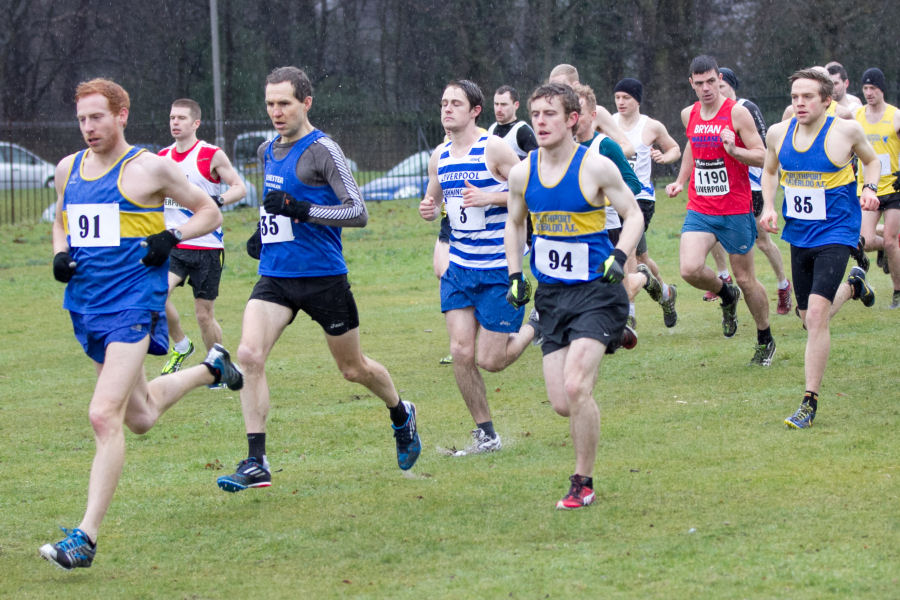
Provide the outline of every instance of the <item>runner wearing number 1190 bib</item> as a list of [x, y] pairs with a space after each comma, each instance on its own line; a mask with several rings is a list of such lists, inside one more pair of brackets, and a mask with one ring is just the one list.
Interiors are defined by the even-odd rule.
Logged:
[[[736, 333], [738, 302], [742, 293], [757, 327], [757, 343], [750, 364], [768, 367], [776, 350], [769, 326], [769, 307], [765, 289], [755, 276], [753, 247], [758, 233], [753, 216], [748, 166], [762, 166], [765, 149], [750, 112], [743, 106], [720, 93], [721, 75], [715, 59], [709, 56], [699, 56], [692, 60], [690, 81], [699, 101], [683, 109], [681, 114], [688, 138], [677, 180], [666, 187], [667, 196], [676, 197], [688, 183], [688, 210], [682, 230], [680, 253], [681, 277], [695, 288], [715, 293], [722, 298], [723, 334], [730, 338]], [[716, 242], [720, 242], [728, 254], [737, 285], [723, 282], [704, 262]]]

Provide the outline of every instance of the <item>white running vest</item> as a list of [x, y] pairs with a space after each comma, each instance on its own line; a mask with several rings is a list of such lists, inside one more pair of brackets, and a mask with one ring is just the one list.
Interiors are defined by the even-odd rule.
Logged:
[[[520, 147], [518, 143], [517, 136], [519, 129], [527, 124], [523, 121], [518, 121], [507, 133], [506, 135], [501, 138], [512, 148], [521, 161], [528, 153]], [[487, 130], [488, 135], [494, 135], [494, 131], [498, 124], [495, 121]]]
[[630, 157], [626, 157], [630, 165], [634, 171], [641, 185], [641, 191], [636, 195], [636, 199], [643, 199], [655, 201], [655, 191], [651, 176], [652, 166], [651, 153], [652, 147], [643, 144], [643, 131], [649, 119], [646, 115], [640, 115], [637, 124], [630, 130], [624, 130], [623, 121], [619, 113], [612, 114], [615, 123], [623, 131], [635, 150], [636, 154]]
[[[210, 177], [210, 165], [212, 157], [220, 148], [199, 140], [179, 161], [175, 154], [176, 150], [175, 143], [161, 150], [159, 154], [174, 161], [190, 182], [199, 187], [210, 196], [216, 196], [220, 194], [220, 182], [213, 181]], [[183, 207], [170, 198], [165, 199], [165, 225], [167, 229], [176, 228], [185, 223], [193, 215], [192, 211]], [[177, 245], [182, 248], [201, 248], [224, 249], [223, 232], [220, 226], [214, 231], [199, 237], [183, 241]]]
[[507, 214], [506, 206], [462, 207], [462, 195], [467, 182], [487, 192], [508, 192], [507, 183], [494, 178], [486, 164], [485, 150], [489, 137], [486, 133], [478, 139], [464, 156], [457, 158], [450, 154], [452, 142], [446, 142], [440, 152], [438, 166], [438, 180], [441, 186], [447, 214], [451, 225], [450, 248], [450, 261], [460, 266], [473, 269], [507, 268], [503, 237]]

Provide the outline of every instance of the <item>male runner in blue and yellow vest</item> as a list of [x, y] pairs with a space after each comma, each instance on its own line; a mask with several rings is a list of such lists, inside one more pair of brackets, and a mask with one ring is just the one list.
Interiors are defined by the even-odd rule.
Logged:
[[784, 199], [782, 211], [785, 221], [782, 238], [791, 245], [791, 264], [797, 305], [808, 334], [804, 362], [806, 390], [799, 408], [784, 424], [799, 429], [811, 427], [816, 414], [818, 397], [830, 349], [830, 319], [848, 298], [858, 298], [867, 306], [874, 304], [874, 294], [865, 281], [865, 270], [854, 265], [847, 281], [842, 282], [848, 260], [858, 241], [861, 218], [860, 206], [867, 211], [876, 210], [878, 203], [873, 187], [867, 184], [857, 198], [851, 161], [854, 154], [858, 155], [865, 181], [872, 183], [878, 178], [879, 165], [877, 157], [858, 123], [828, 115], [833, 83], [829, 77], [816, 69], [803, 69], [791, 75], [791, 94], [794, 117], [773, 126], [767, 136], [767, 151], [762, 179], [763, 209], [759, 219], [760, 226], [773, 234], [778, 231], [774, 202], [780, 168]]
[[[124, 425], [139, 435], [148, 431], [164, 412], [192, 388], [224, 382], [230, 389], [241, 389], [242, 377], [221, 345], [213, 345], [203, 364], [147, 383], [144, 373], [145, 354], [164, 355], [168, 347], [165, 307], [169, 253], [180, 239], [197, 237], [214, 230], [222, 221], [218, 208], [207, 194], [190, 184], [174, 163], [130, 146], [123, 137], [131, 103], [125, 89], [110, 80], [96, 79], [81, 83], [76, 90], [77, 120], [88, 148], [66, 157], [56, 167], [57, 210], [52, 232], [54, 278], [66, 284], [64, 306], [70, 313], [75, 335], [94, 364], [98, 378], [89, 409], [96, 445], [88, 489], [87, 506], [82, 522], [58, 543], [40, 547], [42, 557], [66, 570], [90, 566], [95, 555], [98, 532], [121, 476], [125, 451]], [[167, 196], [194, 213], [175, 229], [165, 230], [163, 208]]]
[[[540, 314], [544, 376], [551, 406], [558, 414], [569, 418], [575, 454], [575, 469], [568, 493], [555, 505], [560, 509], [576, 509], [590, 504], [594, 499], [593, 472], [599, 436], [599, 410], [593, 395], [601, 360], [608, 345], [621, 338], [628, 312], [628, 298], [623, 284], [625, 258], [633, 252], [643, 230], [643, 217], [634, 197], [613, 162], [575, 142], [573, 134], [582, 110], [577, 95], [567, 84], [548, 84], [537, 88], [528, 102], [539, 149], [510, 171], [508, 209], [509, 214], [504, 236], [510, 283], [507, 298], [514, 306], [522, 306], [530, 299], [522, 271], [521, 246], [525, 238], [525, 218], [530, 210], [534, 226], [531, 253], [531, 271], [539, 281], [534, 304]], [[605, 196], [623, 221], [618, 243], [614, 247], [606, 233]]]

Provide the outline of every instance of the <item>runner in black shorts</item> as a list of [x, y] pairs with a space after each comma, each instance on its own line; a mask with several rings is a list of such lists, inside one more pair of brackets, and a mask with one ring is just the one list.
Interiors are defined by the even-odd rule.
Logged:
[[319, 324], [328, 335], [341, 335], [359, 326], [358, 312], [346, 274], [315, 278], [287, 278], [261, 277], [253, 289], [250, 298], [273, 303], [289, 308], [293, 314], [290, 323], [294, 320], [299, 311], [303, 311]]
[[389, 411], [399, 467], [404, 470], [412, 468], [422, 449], [417, 429], [415, 405], [401, 400], [387, 369], [362, 353], [360, 342], [358, 310], [350, 290], [341, 240], [342, 227], [363, 227], [369, 222], [366, 206], [339, 145], [311, 124], [307, 115], [312, 103], [312, 86], [305, 72], [295, 67], [279, 67], [266, 78], [265, 105], [278, 137], [261, 145], [257, 155], [265, 170], [265, 193], [260, 213], [259, 279], [244, 310], [241, 340], [237, 353], [247, 362], [246, 382], [240, 397], [248, 446], [247, 458], [239, 462], [235, 473], [217, 478], [217, 485], [226, 493], [271, 486], [271, 472], [266, 454], [266, 427], [270, 404], [270, 380], [266, 372], [266, 361], [279, 337], [301, 310], [310, 315], [324, 330], [327, 347], [341, 374], [346, 380], [361, 384], [381, 400]]
[[175, 248], [170, 255], [169, 271], [180, 280], [175, 287], [181, 287], [187, 282], [191, 287], [195, 299], [215, 300], [218, 296], [220, 279], [224, 265], [224, 250], [192, 250]]

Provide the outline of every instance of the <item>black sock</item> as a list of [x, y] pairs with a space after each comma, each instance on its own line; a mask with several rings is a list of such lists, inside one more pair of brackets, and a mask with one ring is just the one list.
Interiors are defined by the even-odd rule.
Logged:
[[496, 437], [496, 433], [493, 426], [492, 419], [483, 423], [476, 423], [477, 427], [481, 429], [486, 435], [488, 437], [492, 439]]
[[254, 458], [262, 465], [265, 459], [266, 451], [266, 433], [248, 433], [247, 437], [249, 449], [248, 452], [248, 458]]
[[758, 344], [765, 345], [769, 343], [772, 339], [770, 327], [765, 328], [767, 329], [761, 330], [757, 330], [757, 334]]
[[722, 282], [722, 287], [717, 294], [721, 299], [723, 304], [731, 304], [735, 301], [735, 297], [728, 284]]
[[394, 426], [399, 428], [406, 424], [409, 414], [402, 400], [400, 400], [396, 406], [388, 408], [390, 413], [391, 420]]
[[589, 488], [593, 490], [593, 481], [592, 477], [578, 476], [580, 478], [582, 485]]
[[818, 393], [807, 390], [804, 396], [803, 403], [809, 404], [813, 411], [817, 411], [817, 405]]

